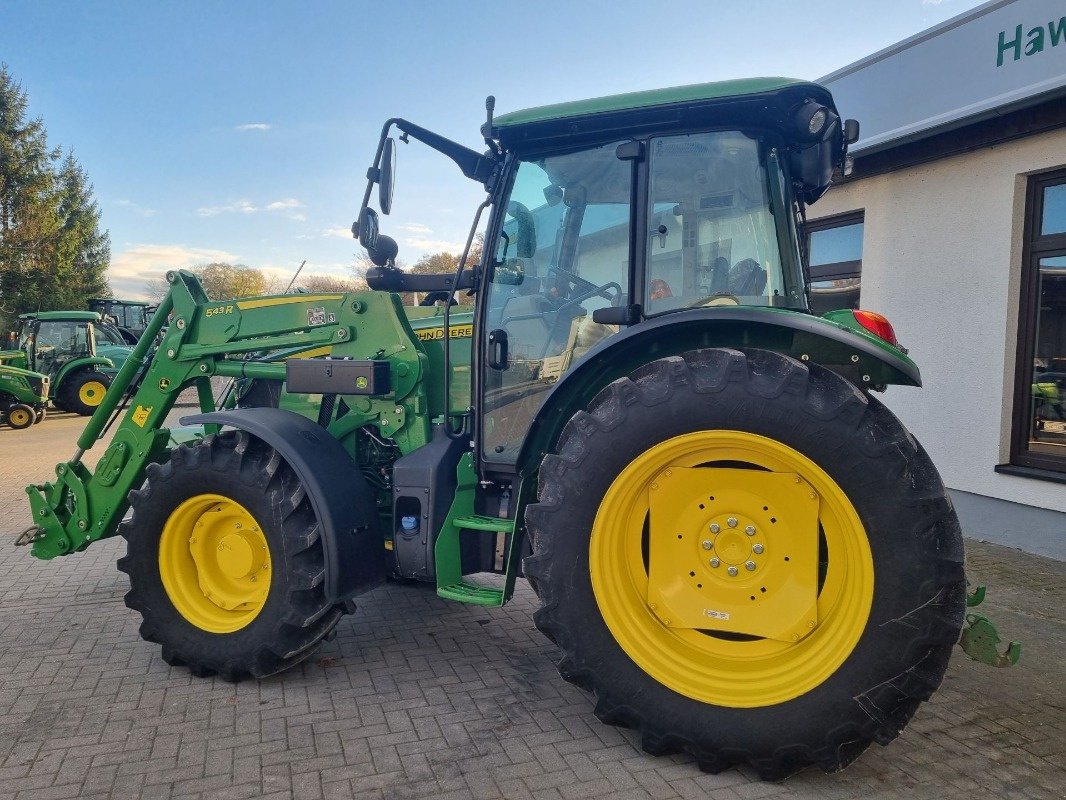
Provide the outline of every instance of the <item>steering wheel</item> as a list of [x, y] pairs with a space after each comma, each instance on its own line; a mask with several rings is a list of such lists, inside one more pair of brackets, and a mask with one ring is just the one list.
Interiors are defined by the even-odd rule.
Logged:
[[593, 296], [601, 295], [609, 300], [613, 299], [606, 294], [607, 288], [618, 287], [618, 293], [621, 294], [621, 288], [615, 281], [599, 286], [572, 272], [556, 267], [550, 267], [548, 271], [549, 276], [559, 276], [573, 284], [581, 299], [573, 298], [568, 298], [566, 306], [573, 300], [580, 302]]

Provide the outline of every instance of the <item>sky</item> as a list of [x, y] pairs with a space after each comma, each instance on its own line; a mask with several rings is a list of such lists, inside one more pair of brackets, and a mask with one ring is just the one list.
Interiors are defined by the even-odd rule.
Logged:
[[[222, 260], [257, 267], [285, 284], [304, 259], [304, 274], [350, 276], [359, 248], [350, 231], [383, 121], [397, 115], [480, 150], [485, 96], [496, 95], [496, 114], [554, 102], [723, 79], [776, 75], [812, 80], [978, 5], [977, 0], [813, 0], [809, 2], [685, 0], [658, 3], [594, 0], [366, 2], [79, 2], [0, 0], [0, 58], [29, 96], [30, 115], [43, 118], [52, 145], [70, 149], [89, 174], [112, 244], [111, 285], [117, 297], [143, 297], [145, 282], [173, 269]], [[412, 263], [425, 253], [460, 250], [483, 192], [444, 157], [413, 141], [399, 146], [394, 211], [381, 219], [381, 230], [399, 241], [401, 261]]]

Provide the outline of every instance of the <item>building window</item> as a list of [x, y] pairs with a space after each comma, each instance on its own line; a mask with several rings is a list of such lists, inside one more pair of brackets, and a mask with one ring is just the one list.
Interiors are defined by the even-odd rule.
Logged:
[[809, 221], [806, 227], [808, 256], [810, 271], [810, 299], [812, 311], [820, 315], [836, 309], [855, 309], [859, 307], [864, 225], [864, 212], [860, 211], [826, 218]]
[[1066, 472], [1066, 170], [1031, 177], [1028, 185], [1021, 285], [1019, 339], [1014, 410], [1011, 462], [1016, 465]]

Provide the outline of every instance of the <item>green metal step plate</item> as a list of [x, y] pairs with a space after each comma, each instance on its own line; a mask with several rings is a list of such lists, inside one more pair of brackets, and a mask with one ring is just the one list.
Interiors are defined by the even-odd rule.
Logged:
[[464, 581], [446, 586], [440, 587], [436, 590], [439, 597], [450, 600], [469, 604], [485, 606], [503, 606], [504, 590], [478, 586]]
[[481, 515], [469, 515], [454, 519], [454, 524], [456, 528], [472, 530], [503, 532], [509, 533], [513, 532], [515, 524], [514, 520], [483, 516]]

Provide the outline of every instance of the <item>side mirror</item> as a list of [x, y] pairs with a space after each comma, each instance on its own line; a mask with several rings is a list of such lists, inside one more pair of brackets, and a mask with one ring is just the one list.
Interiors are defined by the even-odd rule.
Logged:
[[354, 224], [352, 230], [361, 245], [369, 251], [373, 250], [377, 242], [379, 229], [377, 213], [372, 209], [367, 207], [363, 208], [358, 219]]
[[393, 199], [396, 164], [396, 153], [395, 140], [389, 137], [384, 142], [378, 178], [379, 190], [379, 204], [382, 214], [390, 215]]
[[853, 144], [858, 140], [860, 133], [860, 125], [858, 120], [852, 119], [846, 119], [844, 122], [844, 139], [847, 144]]

